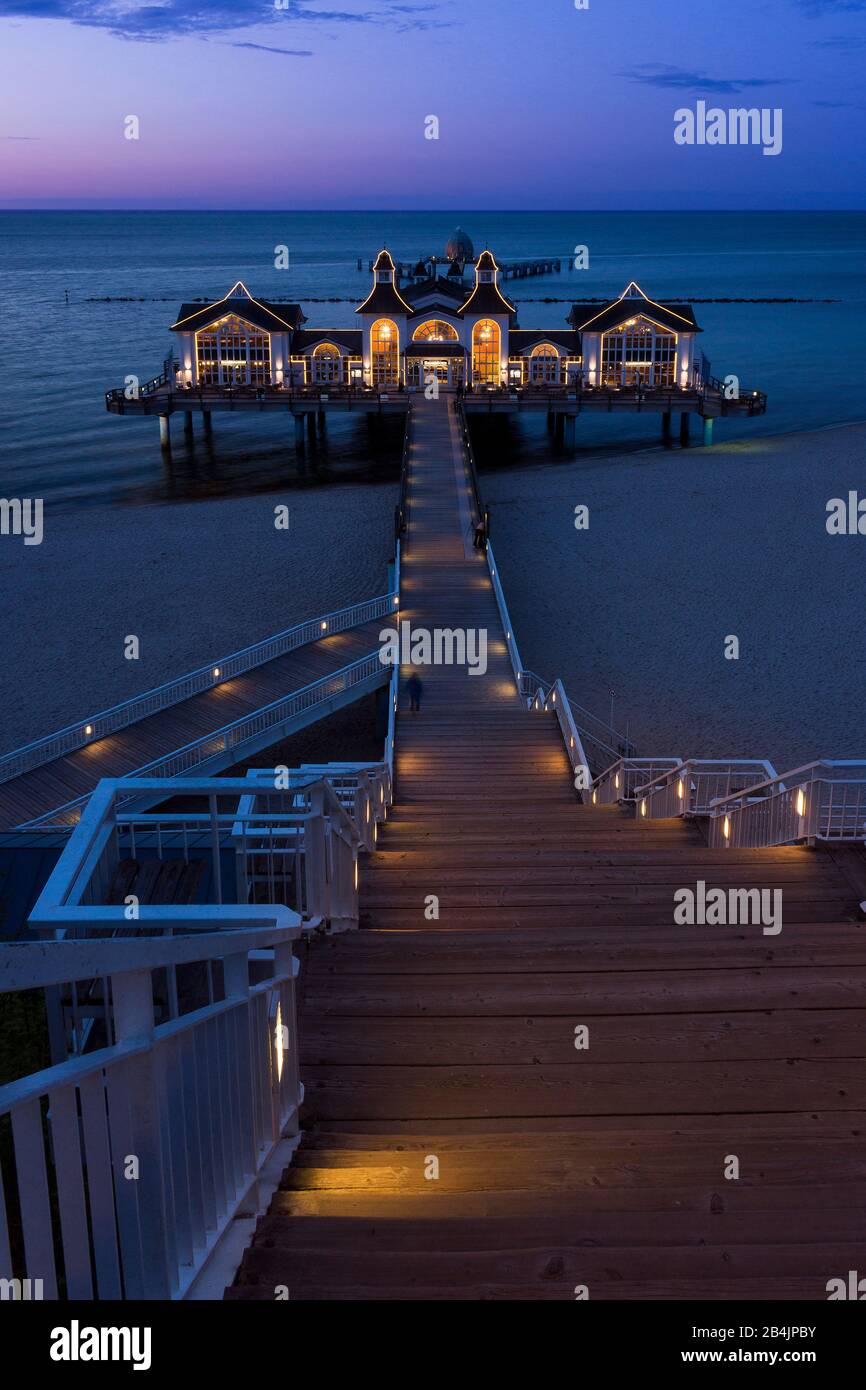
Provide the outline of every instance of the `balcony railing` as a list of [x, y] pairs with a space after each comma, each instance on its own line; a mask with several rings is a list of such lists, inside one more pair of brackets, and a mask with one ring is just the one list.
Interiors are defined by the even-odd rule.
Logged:
[[866, 841], [866, 760], [818, 760], [794, 770], [768, 779], [715, 801], [710, 808], [709, 840], [710, 846], [747, 848], [815, 841], [839, 843]]
[[766, 760], [736, 759], [732, 760], [688, 759], [685, 763], [662, 772], [635, 790], [635, 798], [638, 805], [638, 819], [642, 821], [691, 815], [708, 815], [712, 802], [776, 777], [775, 768]]

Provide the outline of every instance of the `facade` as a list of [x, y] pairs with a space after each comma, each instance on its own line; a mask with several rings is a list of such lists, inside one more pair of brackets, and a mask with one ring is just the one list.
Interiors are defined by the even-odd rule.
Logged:
[[[489, 249], [474, 261], [474, 283], [467, 288], [459, 261], [452, 255], [447, 273], [439, 275], [436, 263], [419, 263], [410, 282], [402, 286], [391, 253], [382, 249], [374, 264], [371, 292], [356, 310], [357, 328], [310, 330], [300, 305], [258, 300], [238, 281], [222, 300], [205, 306], [185, 304], [171, 330], [177, 335], [174, 383], [180, 387], [284, 388], [305, 386], [374, 388], [383, 391], [421, 388], [435, 376], [442, 387], [481, 390], [504, 387], [692, 387], [701, 377], [701, 357], [694, 345], [699, 328], [690, 305], [654, 302], [633, 282], [610, 304], [575, 303], [563, 329], [520, 329], [515, 308], [499, 288], [500, 269]], [[467, 250], [464, 242], [454, 252]]]

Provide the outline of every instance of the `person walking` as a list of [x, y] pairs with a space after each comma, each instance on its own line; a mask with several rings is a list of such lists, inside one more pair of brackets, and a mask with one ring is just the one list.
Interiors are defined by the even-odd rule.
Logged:
[[482, 550], [486, 549], [486, 529], [483, 519], [476, 524], [474, 532], [473, 544], [474, 548]]
[[406, 681], [406, 688], [410, 698], [410, 711], [415, 712], [420, 712], [420, 702], [423, 691], [423, 686], [421, 681], [417, 674], [413, 672]]

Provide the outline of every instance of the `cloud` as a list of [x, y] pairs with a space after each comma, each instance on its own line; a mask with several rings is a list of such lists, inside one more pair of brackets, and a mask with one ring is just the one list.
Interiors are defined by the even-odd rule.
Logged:
[[247, 49], [294, 57], [306, 57], [313, 56], [313, 50], [293, 50], [251, 42], [242, 42], [234, 41], [229, 45], [241, 49]]
[[785, 80], [756, 78], [726, 79], [713, 78], [703, 73], [692, 72], [664, 64], [643, 64], [619, 75], [632, 81], [664, 89], [722, 93], [736, 93], [748, 88], [782, 85]]
[[43, 137], [20, 135], [0, 135], [0, 139], [8, 141], [37, 141], [43, 138]]
[[853, 35], [829, 38], [815, 41], [815, 46], [831, 50], [845, 51], [851, 49], [859, 49], [866, 45], [866, 37]]
[[432, 6], [398, 4], [390, 0], [380, 0], [375, 8], [354, 11], [320, 8], [317, 0], [280, 0], [279, 7], [275, 0], [182, 0], [165, 0], [162, 4], [142, 5], [130, 0], [2, 0], [2, 12], [5, 17], [64, 20], [79, 26], [101, 29], [124, 39], [155, 42], [186, 36], [207, 36], [286, 20], [327, 25], [376, 25], [400, 30], [433, 27], [439, 22], [430, 18]]

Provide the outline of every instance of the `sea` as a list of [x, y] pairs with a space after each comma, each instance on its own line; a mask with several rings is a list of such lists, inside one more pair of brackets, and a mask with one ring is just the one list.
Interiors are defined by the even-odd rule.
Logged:
[[[564, 325], [572, 301], [615, 297], [634, 279], [652, 297], [693, 303], [712, 372], [768, 394], [766, 417], [716, 422], [717, 449], [662, 450], [657, 416], [582, 416], [574, 455], [557, 452], [541, 417], [524, 417], [475, 435], [483, 488], [493, 512], [493, 540], [525, 663], [548, 677], [563, 676], [574, 699], [626, 729], [640, 752], [652, 755], [770, 757], [782, 769], [816, 756], [866, 756], [863, 537], [827, 538], [824, 501], [866, 483], [861, 434], [831, 427], [866, 421], [866, 213], [494, 213], [467, 210], [442, 213], [0, 212], [0, 275], [6, 343], [0, 380], [0, 497], [43, 497], [47, 544], [21, 552], [0, 548], [0, 748], [11, 748], [326, 609], [377, 593], [385, 582], [402, 439], [398, 426], [372, 440], [362, 417], [330, 418], [326, 433], [298, 462], [290, 419], [274, 416], [215, 416], [213, 439], [187, 443], [176, 427], [171, 460], [162, 458], [155, 421], [108, 415], [103, 394], [132, 374], [144, 380], [160, 371], [181, 302], [219, 299], [239, 278], [259, 297], [301, 302], [312, 326], [347, 326], [370, 286], [368, 263], [383, 244], [404, 261], [441, 253], [456, 225], [503, 261], [557, 256], [561, 272], [506, 283], [523, 327]], [[145, 632], [147, 659], [137, 665], [117, 659], [118, 633]], [[270, 516], [274, 500], [290, 502], [294, 524], [285, 550]], [[572, 518], [576, 504], [590, 505], [591, 527], [576, 533]], [[742, 639], [739, 661], [722, 655], [729, 635]], [[588, 250], [588, 269], [574, 269], [575, 251]]]
[[[107, 415], [103, 393], [132, 373], [143, 381], [158, 373], [173, 341], [169, 329], [183, 300], [220, 298], [238, 278], [260, 297], [301, 302], [312, 326], [348, 326], [369, 285], [368, 261], [383, 244], [403, 261], [440, 253], [457, 224], [501, 261], [557, 256], [561, 272], [507, 282], [523, 327], [563, 326], [572, 301], [618, 295], [633, 278], [652, 298], [691, 301], [702, 329], [701, 346], [717, 376], [736, 373], [743, 388], [767, 391], [770, 407], [765, 418], [716, 426], [723, 439], [812, 428], [824, 424], [866, 418], [866, 369], [862, 349], [866, 286], [866, 213], [494, 213], [469, 211], [444, 213], [186, 212], [0, 212], [0, 263], [7, 347], [0, 382], [2, 485], [8, 495], [51, 495], [54, 507], [139, 503], [250, 492], [286, 485], [287, 462], [294, 469], [293, 440], [284, 418], [218, 418], [213, 446], [188, 451], [176, 440], [171, 468], [165, 468], [156, 441], [156, 422]], [[331, 424], [312, 485], [367, 480], [370, 461], [367, 437], [354, 421]], [[657, 440], [657, 419], [581, 419], [578, 450], [639, 448]], [[504, 466], [540, 460], [550, 451], [542, 420], [516, 425], [497, 461]], [[588, 268], [574, 269], [578, 247], [587, 247]], [[279, 247], [288, 250], [288, 269], [275, 269]]]

